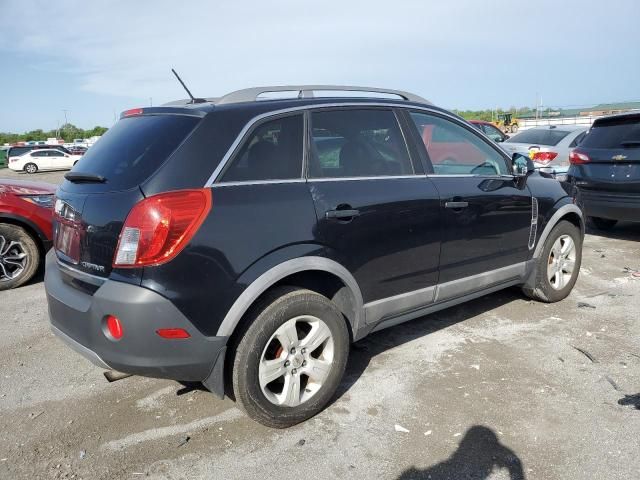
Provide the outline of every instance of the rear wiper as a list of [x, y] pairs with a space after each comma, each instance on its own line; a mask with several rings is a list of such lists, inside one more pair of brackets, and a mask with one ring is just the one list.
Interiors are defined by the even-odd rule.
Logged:
[[621, 142], [621, 146], [624, 147], [639, 147], [640, 145], [640, 140], [628, 140], [630, 141], [625, 141]]
[[65, 179], [71, 182], [76, 183], [106, 183], [106, 178], [100, 175], [88, 173], [76, 172], [69, 172], [64, 175]]

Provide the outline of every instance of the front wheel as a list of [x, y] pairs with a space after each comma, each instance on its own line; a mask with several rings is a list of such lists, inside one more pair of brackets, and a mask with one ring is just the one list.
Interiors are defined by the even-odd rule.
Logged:
[[10, 224], [0, 224], [0, 291], [17, 287], [22, 285], [31, 279], [37, 270], [40, 262], [40, 252], [35, 241], [22, 227]]
[[37, 172], [38, 170], [38, 168], [36, 164], [32, 163], [27, 163], [24, 167], [24, 171], [29, 174], [33, 174]]
[[322, 410], [334, 395], [344, 373], [349, 351], [349, 333], [341, 312], [325, 297], [312, 291], [290, 287], [280, 287], [267, 294], [250, 312], [249, 325], [236, 349], [232, 375], [234, 395], [241, 408], [254, 420], [269, 427], [286, 428], [308, 419]]
[[570, 222], [561, 220], [552, 230], [546, 240], [540, 256], [537, 260], [535, 283], [533, 287], [529, 286], [523, 288], [524, 293], [531, 298], [549, 303], [560, 301], [568, 296], [576, 283], [581, 264], [582, 250], [582, 237], [580, 229]]
[[591, 222], [597, 229], [602, 230], [609, 230], [613, 228], [617, 224], [617, 220], [612, 219], [608, 219], [597, 217], [589, 217]]

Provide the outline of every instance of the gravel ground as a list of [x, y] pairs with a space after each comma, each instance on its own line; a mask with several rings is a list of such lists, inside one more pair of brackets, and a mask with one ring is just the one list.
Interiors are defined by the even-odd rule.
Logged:
[[[628, 396], [640, 393], [640, 310], [639, 279], [624, 271], [625, 266], [640, 269], [640, 225], [623, 224], [606, 236], [592, 233], [586, 237], [582, 270], [575, 290], [566, 301], [550, 305], [528, 301], [514, 288], [372, 335], [352, 348], [348, 370], [338, 396], [328, 409], [306, 423], [284, 431], [271, 430], [251, 422], [228, 400], [221, 401], [206, 392], [169, 381], [132, 377], [109, 384], [98, 369], [58, 341], [49, 331], [42, 277], [28, 285], [0, 296], [0, 478], [23, 479], [44, 478], [198, 478], [265, 479], [297, 476], [325, 478], [444, 479], [587, 479], [640, 479], [640, 403]], [[30, 175], [34, 179], [57, 182], [64, 172]], [[0, 176], [27, 177], [2, 170]]]

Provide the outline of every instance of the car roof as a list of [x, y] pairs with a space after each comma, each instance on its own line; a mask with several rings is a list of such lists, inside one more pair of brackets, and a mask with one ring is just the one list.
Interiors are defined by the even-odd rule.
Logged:
[[523, 132], [529, 130], [552, 130], [567, 131], [584, 130], [589, 129], [589, 125], [548, 125], [544, 126], [538, 126], [525, 129], [527, 130], [522, 130]]
[[483, 124], [488, 125], [495, 126], [492, 122], [480, 120], [469, 120], [470, 123], [477, 124]]

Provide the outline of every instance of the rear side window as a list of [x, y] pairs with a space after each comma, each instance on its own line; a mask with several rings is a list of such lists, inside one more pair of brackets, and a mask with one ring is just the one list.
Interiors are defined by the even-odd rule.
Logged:
[[201, 119], [196, 117], [177, 115], [146, 115], [121, 119], [100, 138], [85, 154], [75, 170], [103, 176], [107, 179], [107, 183], [111, 188], [126, 189], [139, 185], [156, 171], [167, 159], [193, 129]]
[[413, 175], [413, 169], [406, 145], [393, 110], [355, 109], [344, 110], [312, 112], [312, 152], [309, 168], [309, 178], [366, 177]]
[[605, 122], [595, 124], [580, 144], [581, 147], [611, 149], [629, 147], [637, 148], [640, 147], [640, 118], [631, 119], [609, 120]]
[[29, 152], [29, 151], [34, 150], [30, 147], [11, 147], [8, 152], [8, 156], [13, 157], [22, 155]]
[[293, 116], [283, 117], [260, 124], [249, 136], [225, 173], [222, 178], [222, 182], [279, 180], [298, 179], [302, 177], [303, 139], [303, 116], [299, 114]]
[[536, 145], [555, 146], [570, 133], [570, 131], [554, 129], [530, 129], [513, 136], [506, 140], [506, 143], [526, 143]]
[[574, 138], [574, 139], [569, 146], [571, 148], [573, 148], [579, 145], [582, 141], [586, 134], [586, 132], [582, 132]]

